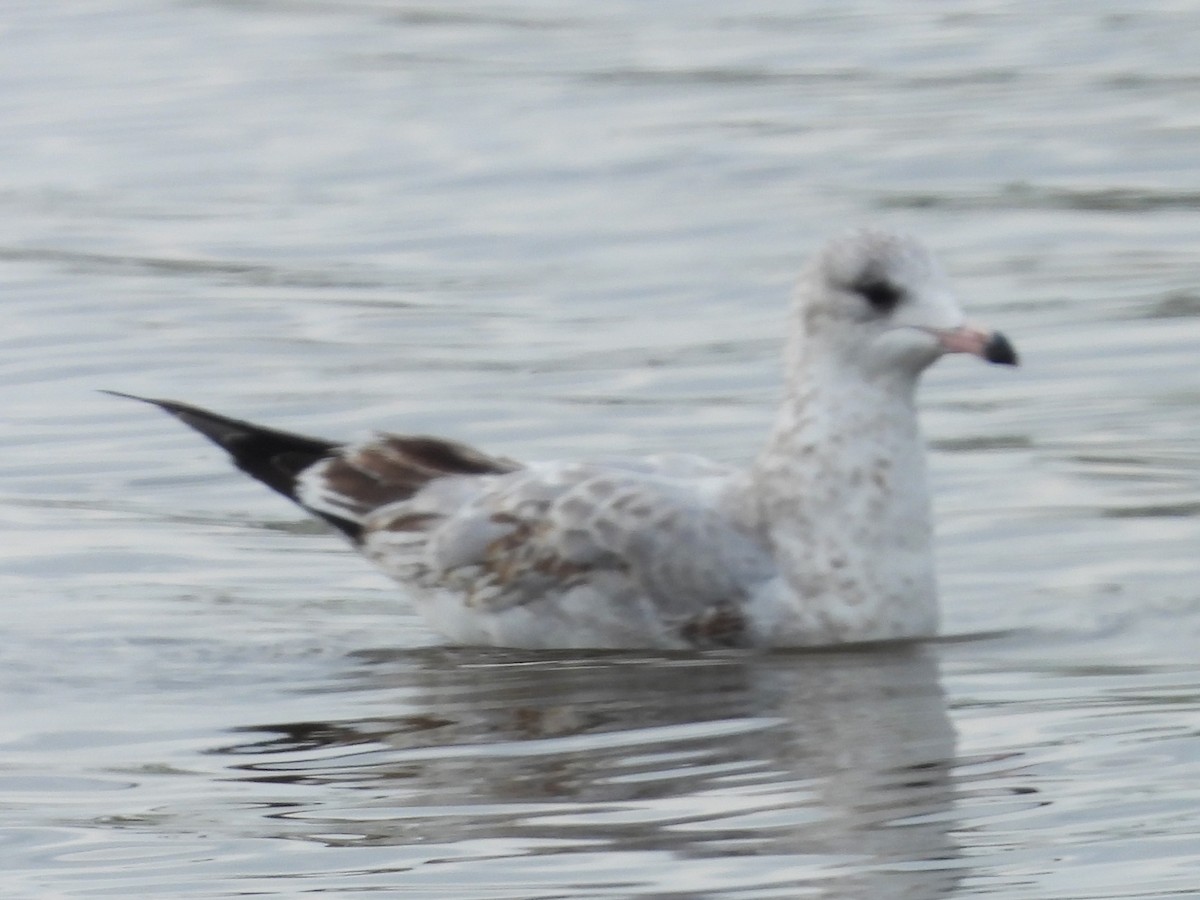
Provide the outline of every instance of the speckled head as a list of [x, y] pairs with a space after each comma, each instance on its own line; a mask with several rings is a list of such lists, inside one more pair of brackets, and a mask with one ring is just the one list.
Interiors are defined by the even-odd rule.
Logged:
[[868, 373], [892, 373], [911, 380], [945, 353], [966, 352], [996, 363], [1016, 364], [1016, 353], [1003, 334], [968, 325], [941, 267], [924, 245], [910, 236], [885, 230], [865, 228], [845, 233], [826, 244], [805, 272], [797, 288], [797, 301], [803, 325], [803, 340], [809, 352], [818, 344]]

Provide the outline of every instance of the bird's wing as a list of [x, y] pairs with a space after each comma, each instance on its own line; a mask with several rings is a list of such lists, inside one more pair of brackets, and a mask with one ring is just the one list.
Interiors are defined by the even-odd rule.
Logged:
[[328, 522], [352, 540], [360, 541], [362, 519], [378, 508], [411, 497], [428, 484], [452, 475], [471, 476], [512, 472], [520, 466], [511, 460], [488, 456], [457, 442], [424, 436], [381, 435], [363, 444], [346, 444], [275, 429], [223, 415], [189, 404], [110, 391], [104, 393], [151, 404], [169, 413], [228, 452], [239, 469]]
[[296, 475], [293, 496], [304, 507], [319, 514], [360, 523], [376, 510], [411, 498], [431, 483], [454, 476], [476, 477], [517, 471], [521, 466], [512, 460], [486, 455], [466, 445], [443, 439], [421, 436], [381, 434], [364, 443], [340, 446]]
[[[702, 645], [738, 643], [745, 625], [737, 613], [751, 591], [775, 571], [766, 547], [728, 512], [724, 499], [733, 474], [724, 468], [689, 457], [662, 457], [636, 461], [533, 465], [505, 473], [448, 476], [432, 480], [409, 498], [381, 508], [363, 519], [362, 549], [394, 577], [434, 592], [441, 603], [462, 604], [460, 612], [482, 625], [495, 642], [536, 646], [553, 642], [538, 638], [539, 629], [578, 628], [581, 645], [604, 646], [611, 632], [611, 645], [658, 644]], [[631, 638], [628, 629], [657, 631], [653, 640]], [[529, 630], [528, 640], [504, 629]]]

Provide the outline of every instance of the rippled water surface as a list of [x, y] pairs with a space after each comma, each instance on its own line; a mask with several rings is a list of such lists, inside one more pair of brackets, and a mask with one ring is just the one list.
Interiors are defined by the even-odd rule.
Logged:
[[[1200, 105], [1200, 9], [1190, 3], [679, 3], [99, 0], [87, 3], [8, 2], [0, 19], [0, 443], [0, 894], [7, 897], [423, 896], [465, 898], [1162, 898], [1200, 895]], [[1011, 334], [1026, 364], [1013, 372], [947, 359], [927, 378], [922, 399], [937, 501], [945, 639], [920, 646], [766, 655], [533, 654], [440, 648], [394, 586], [167, 418], [96, 392], [101, 387], [183, 398], [291, 429], [348, 438], [382, 427], [445, 434], [520, 458], [682, 448], [737, 462], [754, 454], [778, 390], [778, 339], [789, 280], [827, 233], [864, 220], [907, 227], [936, 247], [972, 315]]]

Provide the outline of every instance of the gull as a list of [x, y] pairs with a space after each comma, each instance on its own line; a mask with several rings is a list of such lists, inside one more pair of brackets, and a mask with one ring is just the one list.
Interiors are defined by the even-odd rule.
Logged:
[[740, 468], [681, 453], [584, 461], [517, 462], [441, 438], [383, 433], [361, 443], [336, 442], [264, 427], [175, 401], [108, 392], [157, 405], [228, 452], [238, 468], [340, 531], [361, 553], [404, 586], [427, 623], [452, 643], [537, 649], [794, 647], [930, 637], [939, 628], [932, 520], [915, 396], [920, 374], [944, 354], [967, 353], [997, 364], [1017, 365], [1017, 354], [1003, 334], [968, 324], [943, 272], [929, 251], [911, 236], [876, 229], [857, 229], [829, 240], [804, 270], [795, 289], [786, 344], [784, 395], [773, 427], [756, 458]]

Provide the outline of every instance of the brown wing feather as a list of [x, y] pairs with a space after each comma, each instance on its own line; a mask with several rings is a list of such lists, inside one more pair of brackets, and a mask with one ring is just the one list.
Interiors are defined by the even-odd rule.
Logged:
[[424, 436], [381, 435], [370, 442], [342, 447], [336, 454], [315, 465], [301, 476], [298, 496], [304, 505], [326, 513], [334, 506], [339, 514], [361, 517], [383, 506], [410, 498], [434, 479], [455, 475], [506, 474], [522, 467], [510, 459], [488, 456], [460, 443]]

